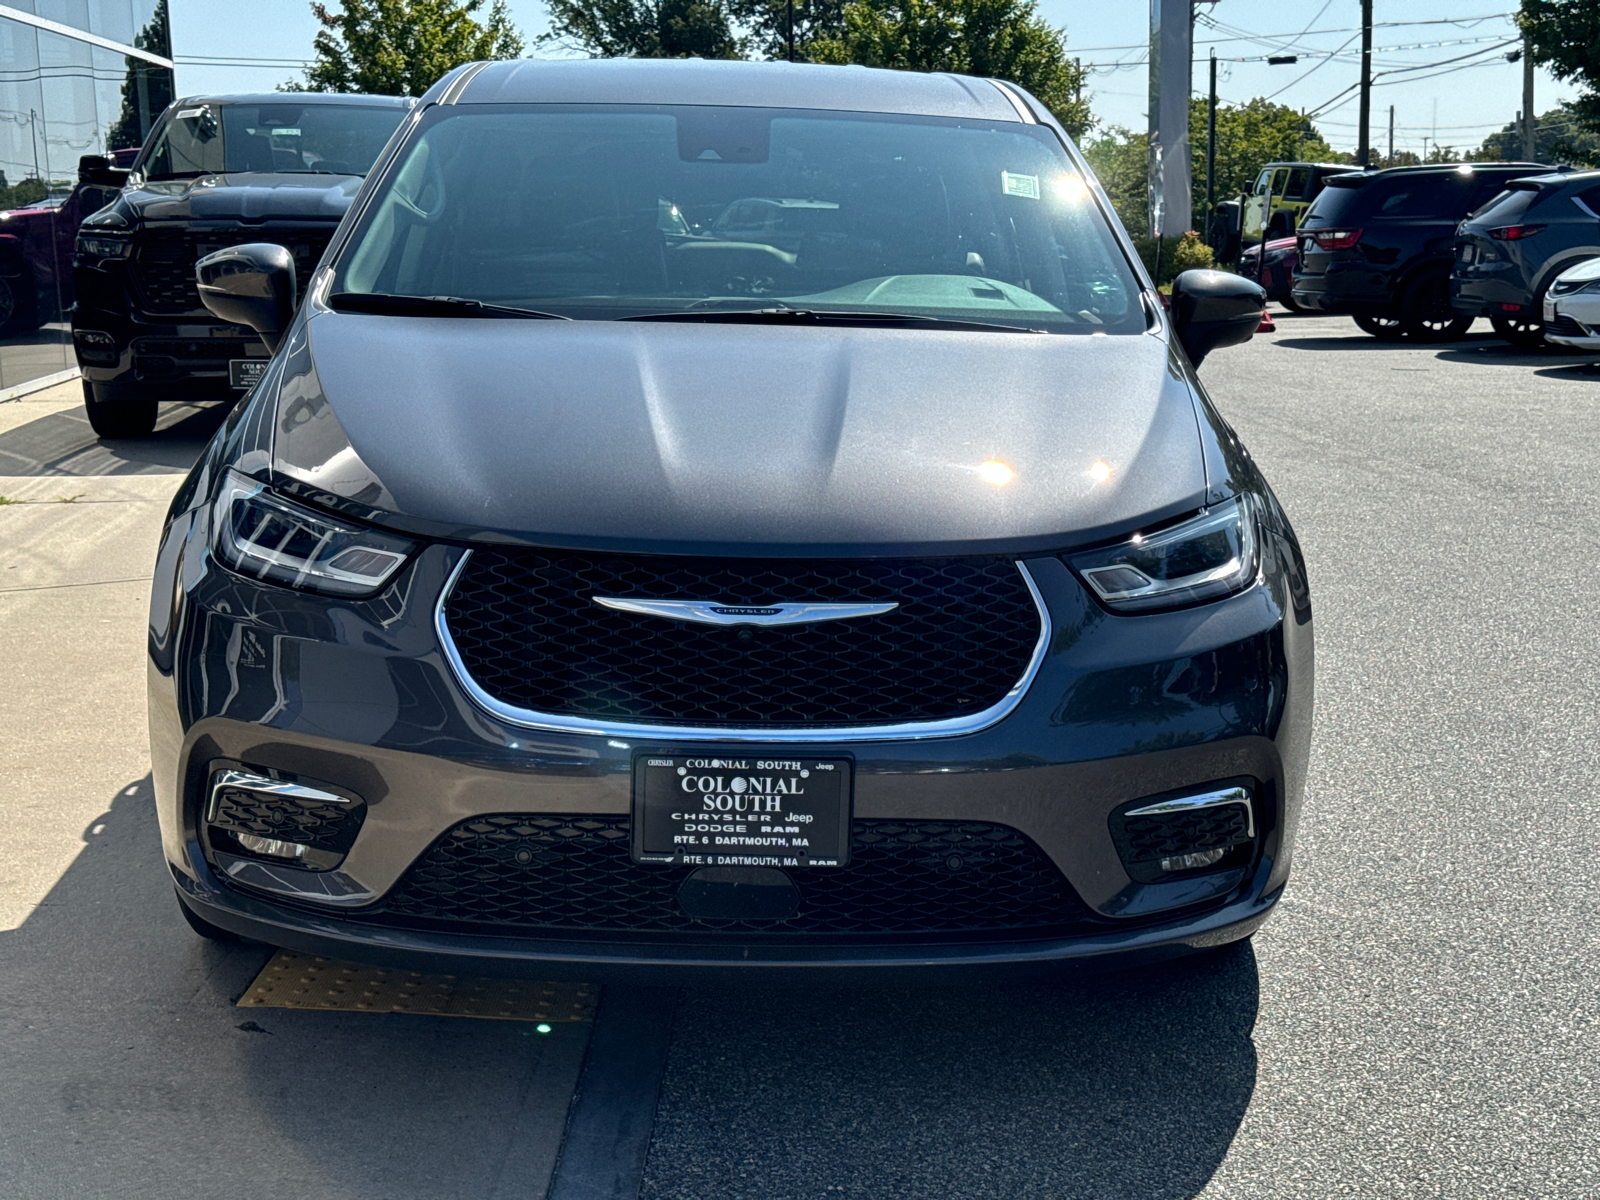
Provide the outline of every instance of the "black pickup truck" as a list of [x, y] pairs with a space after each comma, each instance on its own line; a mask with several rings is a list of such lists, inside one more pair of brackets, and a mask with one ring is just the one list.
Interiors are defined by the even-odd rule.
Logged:
[[373, 162], [412, 104], [406, 99], [350, 95], [276, 93], [181, 99], [164, 111], [115, 201], [82, 222], [72, 258], [76, 300], [71, 326], [90, 424], [101, 437], [139, 437], [154, 429], [161, 401], [224, 400], [251, 385], [268, 359], [267, 347], [252, 331], [217, 321], [200, 302], [195, 276], [195, 261], [212, 251], [247, 242], [275, 242], [291, 250], [301, 282], [313, 271]]

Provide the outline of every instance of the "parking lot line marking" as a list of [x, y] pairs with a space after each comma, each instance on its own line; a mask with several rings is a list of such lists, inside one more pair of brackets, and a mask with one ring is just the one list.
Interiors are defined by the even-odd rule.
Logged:
[[678, 996], [676, 989], [607, 985], [592, 1033], [556, 1169], [548, 1194], [549, 1200], [637, 1200], [658, 1108]]
[[364, 965], [278, 950], [237, 1002], [238, 1008], [275, 1008], [352, 1012], [397, 1013], [532, 1022], [551, 1025], [592, 1021], [596, 991], [588, 984], [434, 975]]

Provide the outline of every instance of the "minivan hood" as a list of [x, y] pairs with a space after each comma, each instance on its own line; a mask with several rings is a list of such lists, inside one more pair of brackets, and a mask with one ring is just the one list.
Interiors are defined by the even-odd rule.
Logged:
[[191, 179], [152, 182], [124, 190], [120, 198], [131, 210], [136, 220], [170, 221], [185, 220], [338, 220], [344, 215], [363, 181], [359, 176], [300, 174], [239, 173], [206, 175]]
[[575, 548], [877, 552], [1041, 548], [1084, 540], [1201, 505], [1207, 484], [1191, 385], [1162, 338], [716, 324], [414, 318], [323, 311], [304, 324], [285, 358], [275, 427], [274, 470], [294, 486], [361, 506], [368, 518], [440, 536], [504, 539]]

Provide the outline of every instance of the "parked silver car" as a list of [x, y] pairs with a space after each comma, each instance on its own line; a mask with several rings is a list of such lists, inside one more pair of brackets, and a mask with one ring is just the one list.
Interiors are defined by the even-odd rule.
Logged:
[[1546, 340], [1552, 343], [1587, 351], [1600, 351], [1600, 257], [1595, 257], [1569, 268], [1554, 279], [1544, 297], [1542, 313]]

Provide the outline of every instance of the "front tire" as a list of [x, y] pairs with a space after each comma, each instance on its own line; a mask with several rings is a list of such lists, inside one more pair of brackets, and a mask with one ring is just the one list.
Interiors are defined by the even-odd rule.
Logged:
[[1544, 344], [1544, 330], [1542, 322], [1524, 318], [1490, 317], [1491, 324], [1496, 335], [1514, 346], [1527, 349], [1537, 348]]
[[1382, 341], [1397, 341], [1404, 335], [1399, 318], [1388, 314], [1383, 315], [1359, 314], [1354, 317], [1355, 323], [1361, 330]]
[[1437, 343], [1459, 340], [1469, 329], [1474, 318], [1457, 314], [1451, 303], [1449, 277], [1442, 273], [1431, 273], [1415, 281], [1406, 288], [1400, 303], [1400, 325], [1404, 334], [1415, 341]]
[[139, 397], [115, 398], [104, 385], [96, 385], [84, 380], [85, 409], [90, 426], [101, 439], [128, 439], [148, 436], [155, 428], [159, 410], [159, 402], [154, 399]]

